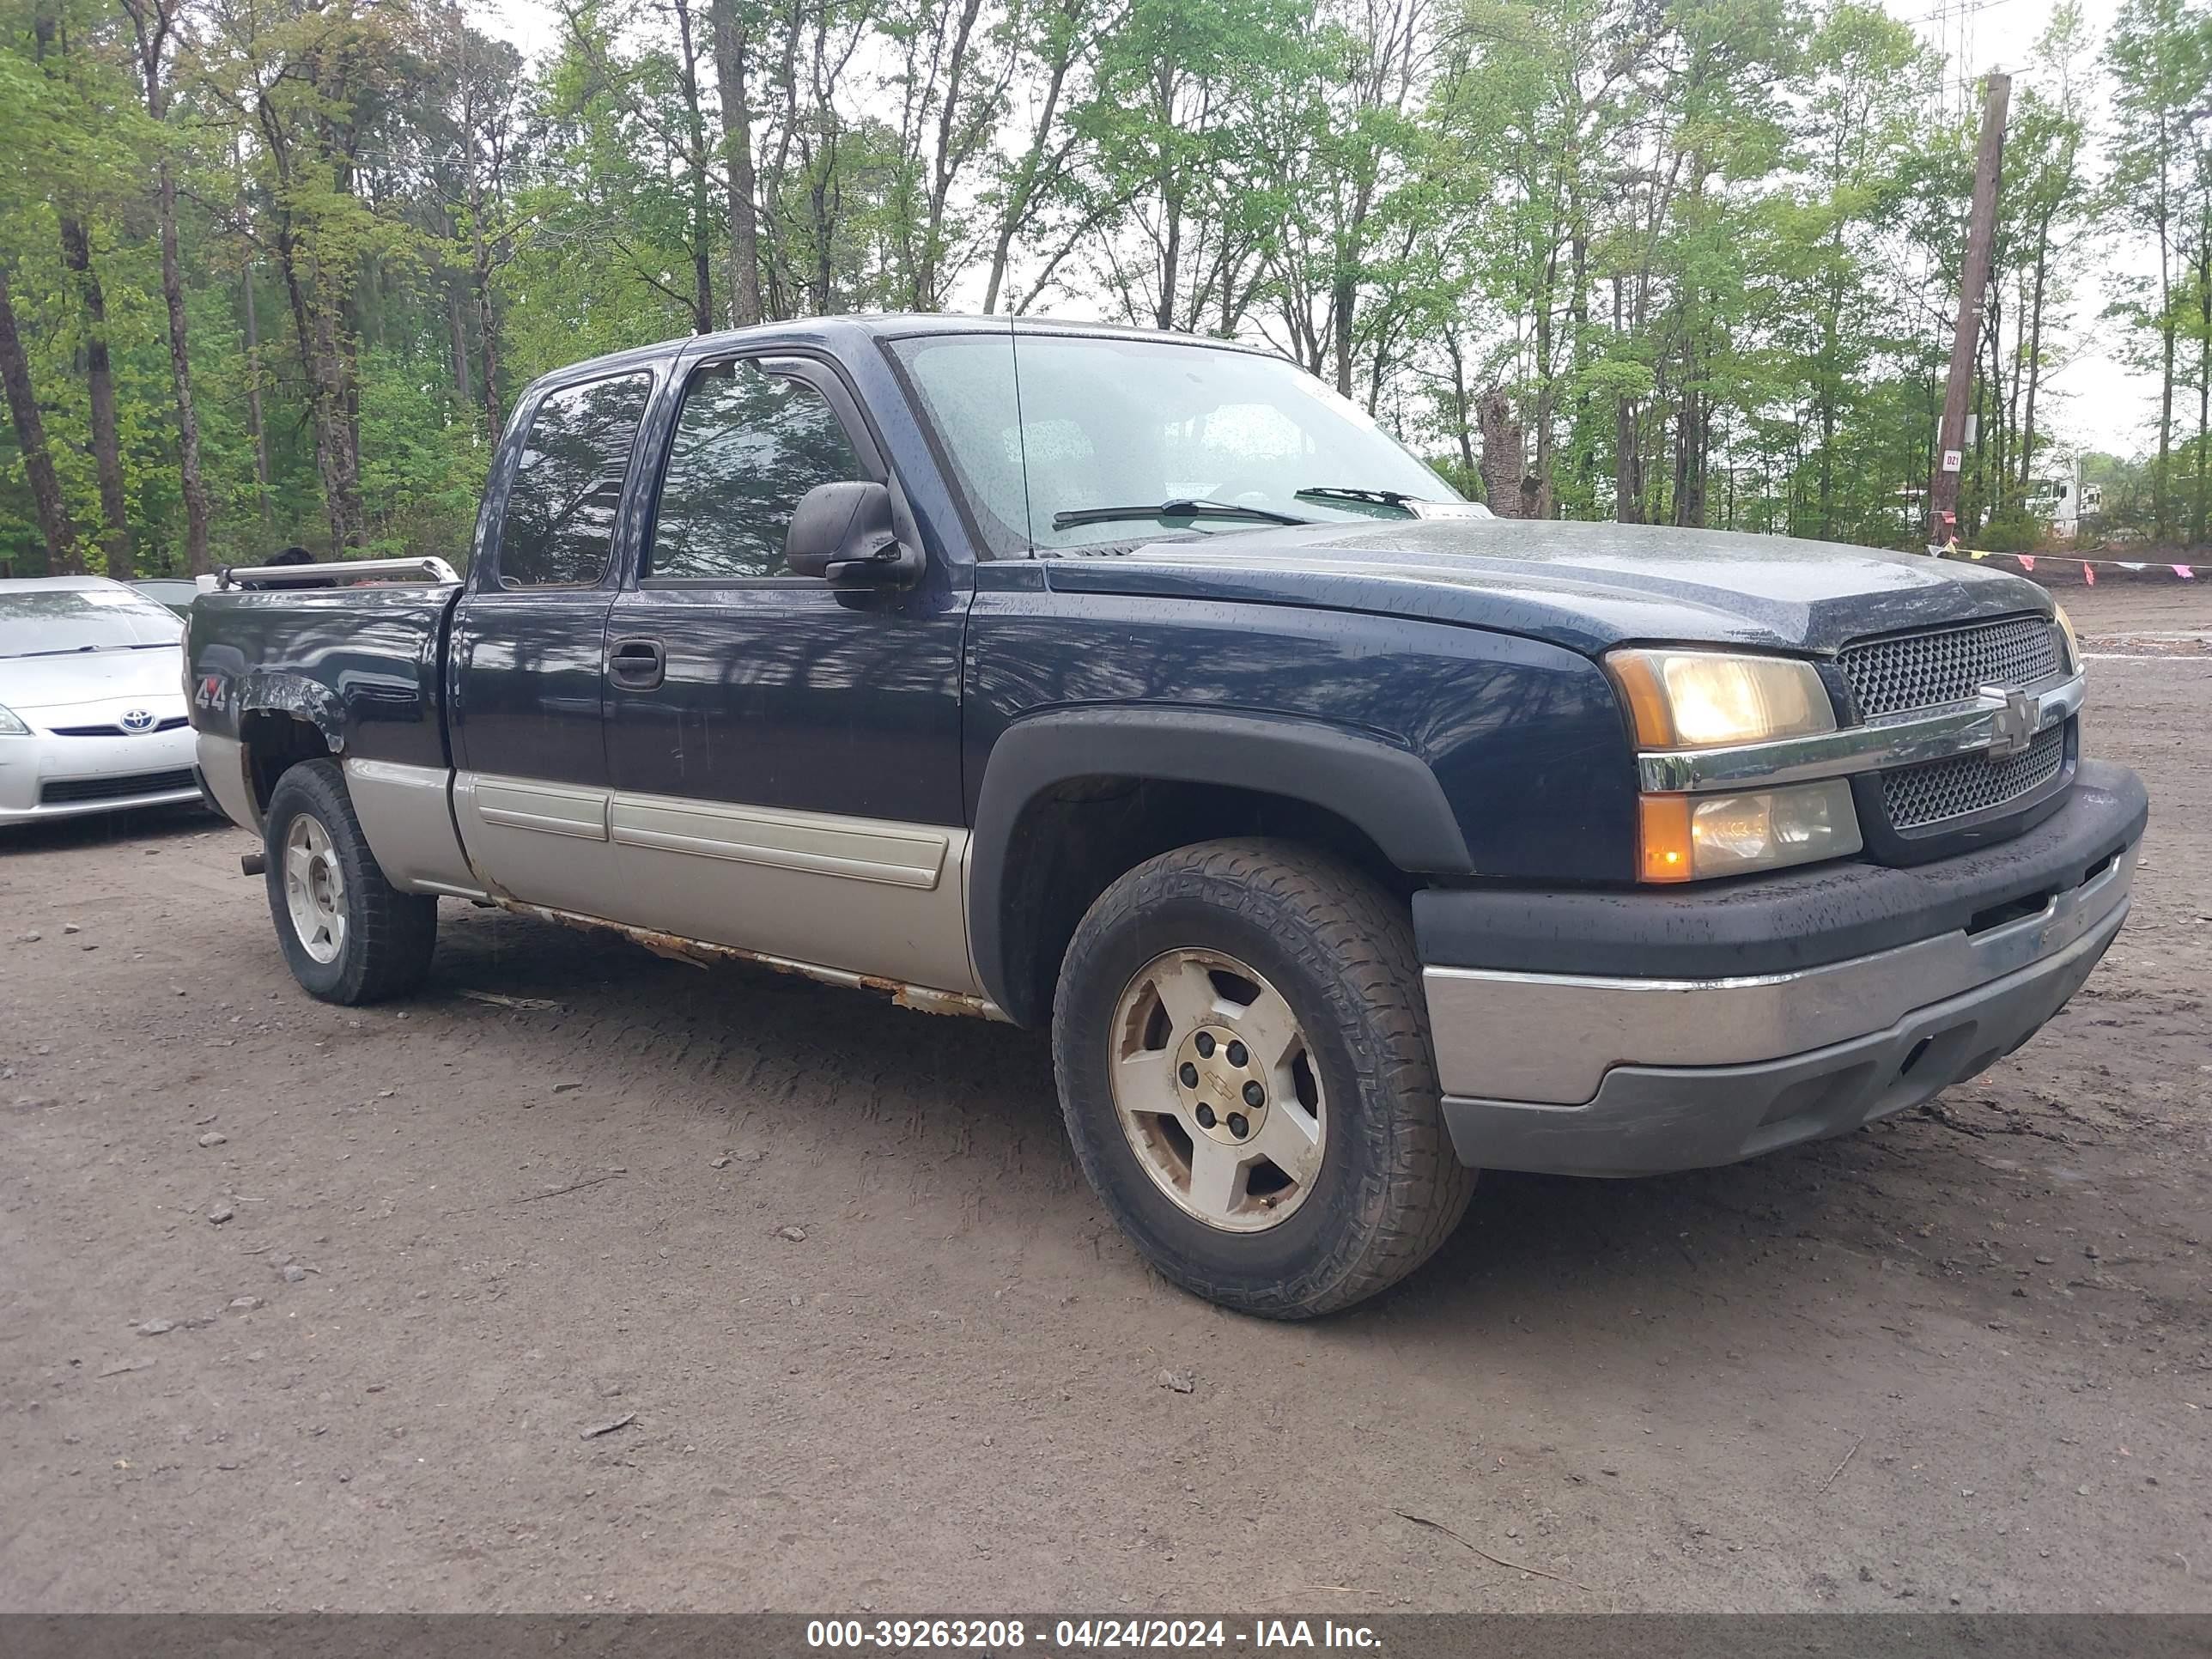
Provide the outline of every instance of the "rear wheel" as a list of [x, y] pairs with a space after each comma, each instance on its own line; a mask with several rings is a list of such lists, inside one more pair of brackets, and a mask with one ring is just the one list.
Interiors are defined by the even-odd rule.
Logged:
[[386, 879], [362, 835], [338, 765], [325, 759], [293, 766], [277, 781], [264, 817], [265, 878], [270, 907], [287, 963], [301, 986], [324, 1000], [353, 1006], [406, 994], [422, 981], [435, 945], [435, 898], [399, 892]]
[[1357, 870], [1295, 844], [1240, 839], [1181, 848], [1137, 867], [1103, 894], [1079, 927], [1064, 963], [1053, 1026], [1055, 1066], [1069, 1132], [1085, 1175], [1119, 1223], [1164, 1277], [1224, 1306], [1274, 1317], [1304, 1318], [1347, 1306], [1393, 1284], [1433, 1253], [1464, 1212], [1475, 1177], [1455, 1159], [1442, 1122], [1418, 963], [1404, 907]]

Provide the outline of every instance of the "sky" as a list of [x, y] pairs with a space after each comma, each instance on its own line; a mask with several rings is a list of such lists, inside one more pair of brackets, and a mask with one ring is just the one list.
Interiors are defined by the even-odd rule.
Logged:
[[[2056, 405], [2050, 420], [2063, 447], [2127, 454], [2142, 453], [2155, 439], [2156, 379], [2127, 368], [2103, 343], [2111, 337], [2110, 326], [2100, 321], [2113, 276], [2139, 265], [2148, 271], [2154, 263], [2106, 238], [2092, 246], [2085, 277], [2078, 283], [2068, 335], [2071, 360], [2047, 377], [2042, 397]], [[1971, 88], [1980, 76], [1995, 70], [2021, 71], [2033, 42], [2044, 33], [2058, 0], [1881, 0], [1890, 14], [1912, 24], [1923, 39], [1951, 58], [1952, 99], [1978, 96]], [[557, 45], [559, 20], [550, 0], [477, 0], [478, 20], [533, 57]], [[2083, 15], [2098, 46], [2119, 9], [2120, 0], [2080, 0]]]

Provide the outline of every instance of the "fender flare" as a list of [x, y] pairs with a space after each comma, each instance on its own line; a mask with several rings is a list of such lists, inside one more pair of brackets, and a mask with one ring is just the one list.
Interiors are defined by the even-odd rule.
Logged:
[[1461, 825], [1431, 767], [1419, 757], [1378, 737], [1306, 719], [1182, 706], [1068, 708], [1028, 716], [1004, 730], [989, 751], [974, 815], [967, 894], [970, 945], [975, 969], [987, 994], [1019, 1023], [1030, 1024], [1037, 1012], [1018, 1006], [1002, 921], [1004, 890], [1015, 830], [1030, 802], [1054, 785], [1091, 775], [1220, 785], [1298, 799], [1335, 814], [1361, 830], [1399, 869], [1413, 873], [1466, 873], [1472, 863]]
[[245, 720], [250, 714], [277, 713], [315, 727], [334, 756], [342, 755], [345, 746], [345, 713], [337, 694], [329, 687], [299, 673], [279, 671], [256, 671], [246, 676], [236, 692], [235, 715], [241, 740], [245, 738]]

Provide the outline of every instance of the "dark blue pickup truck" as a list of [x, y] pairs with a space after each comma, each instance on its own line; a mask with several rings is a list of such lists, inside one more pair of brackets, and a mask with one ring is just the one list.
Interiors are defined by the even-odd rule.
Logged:
[[404, 994], [426, 972], [441, 896], [610, 929], [695, 959], [749, 958], [945, 1012], [1050, 1027], [1066, 1126], [1098, 1196], [1163, 1273], [1230, 1307], [1283, 1317], [1336, 1310], [1387, 1286], [1430, 1255], [1464, 1211], [1478, 1167], [1620, 1176], [1713, 1164], [1853, 1128], [1979, 1072], [2025, 1042], [2080, 986], [2123, 925], [2148, 803], [2133, 774], [2079, 755], [2081, 663], [2064, 619], [2036, 586], [1970, 564], [1706, 532], [1492, 520], [1332, 392], [1283, 361], [1227, 344], [1091, 327], [933, 318], [812, 320], [683, 341], [592, 362], [542, 380], [522, 399], [494, 464], [463, 580], [436, 560], [229, 571], [191, 610], [186, 665], [204, 786], [228, 816], [264, 836], [267, 891], [283, 951], [308, 992], [343, 1003]]

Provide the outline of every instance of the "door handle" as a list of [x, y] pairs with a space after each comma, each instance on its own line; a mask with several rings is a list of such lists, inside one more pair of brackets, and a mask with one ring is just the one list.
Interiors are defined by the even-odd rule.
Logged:
[[635, 637], [616, 640], [610, 649], [608, 668], [610, 677], [619, 688], [641, 690], [656, 689], [663, 684], [665, 668], [665, 653], [660, 641], [648, 638]]

